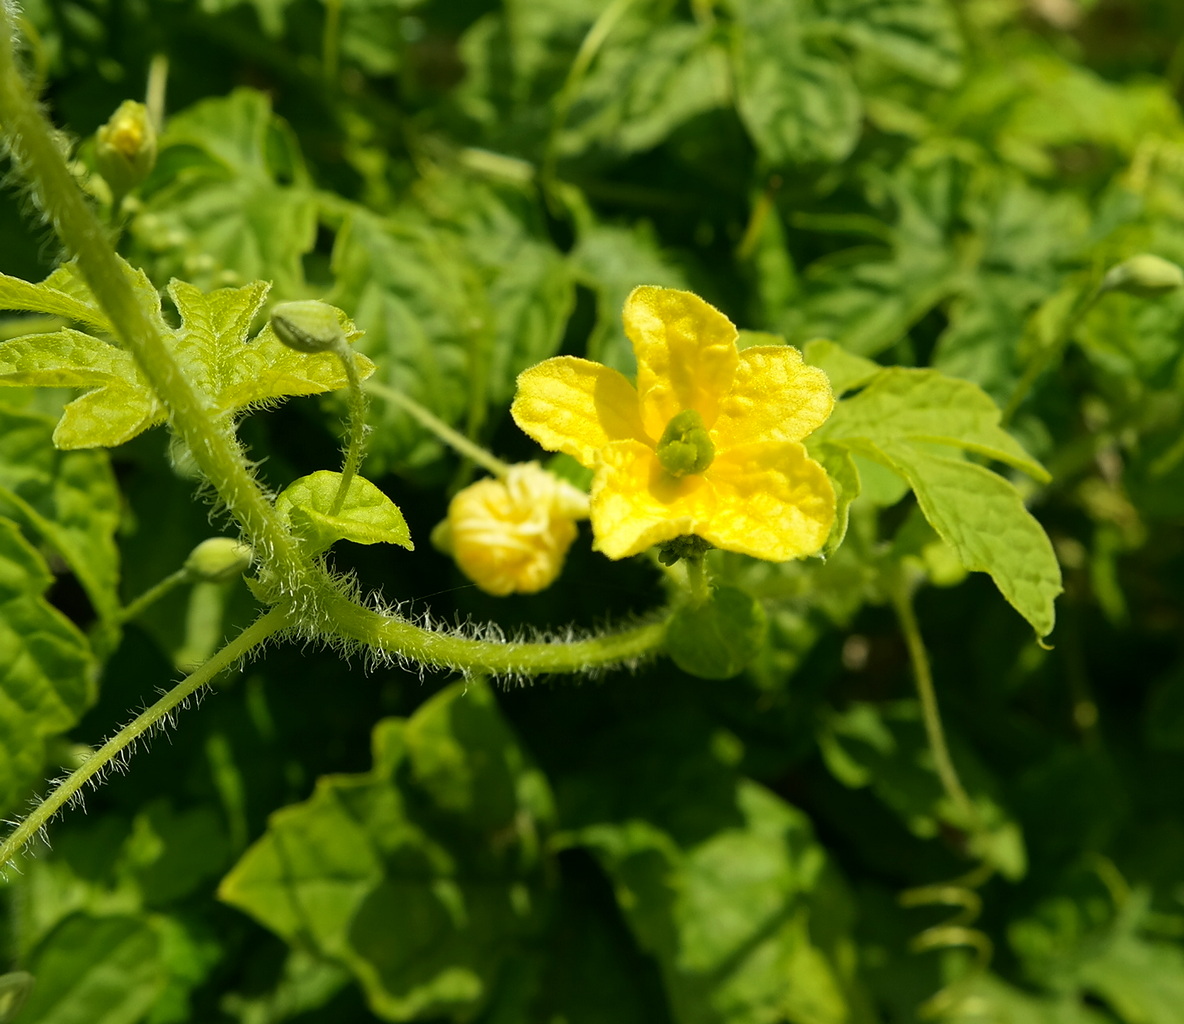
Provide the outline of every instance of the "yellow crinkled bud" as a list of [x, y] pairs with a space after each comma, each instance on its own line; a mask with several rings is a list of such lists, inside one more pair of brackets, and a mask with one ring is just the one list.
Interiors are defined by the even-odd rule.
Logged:
[[129, 100], [123, 102], [107, 122], [98, 129], [96, 135], [96, 156], [98, 169], [116, 196], [122, 196], [145, 180], [155, 164], [157, 152], [156, 133], [144, 104]]
[[432, 539], [451, 554], [464, 574], [486, 592], [499, 596], [515, 593], [535, 593], [549, 586], [559, 576], [567, 551], [577, 535], [576, 521], [588, 516], [588, 496], [532, 462], [512, 466], [503, 478], [485, 478], [458, 492], [450, 503], [447, 519]]

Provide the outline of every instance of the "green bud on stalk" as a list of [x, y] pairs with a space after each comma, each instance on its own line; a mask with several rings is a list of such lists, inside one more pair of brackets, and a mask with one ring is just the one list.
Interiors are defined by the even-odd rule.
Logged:
[[106, 123], [98, 128], [96, 135], [96, 160], [99, 172], [109, 185], [117, 201], [145, 180], [155, 164], [157, 153], [156, 133], [144, 104], [130, 100], [123, 102]]
[[335, 308], [316, 299], [279, 303], [271, 313], [270, 324], [278, 339], [289, 348], [307, 354], [344, 349], [346, 338]]
[[1109, 269], [1102, 282], [1101, 291], [1119, 291], [1142, 297], [1155, 297], [1167, 294], [1184, 286], [1184, 269], [1172, 262], [1151, 254], [1138, 254]]
[[201, 542], [192, 550], [183, 567], [193, 579], [200, 582], [221, 583], [228, 582], [243, 574], [251, 565], [255, 554], [251, 546], [229, 537], [213, 537]]

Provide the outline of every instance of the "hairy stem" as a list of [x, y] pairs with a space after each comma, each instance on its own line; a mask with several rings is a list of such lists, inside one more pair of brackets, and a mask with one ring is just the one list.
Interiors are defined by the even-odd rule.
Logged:
[[125, 754], [136, 741], [157, 726], [183, 702], [286, 625], [285, 616], [281, 611], [273, 610], [257, 620], [201, 667], [175, 686], [155, 703], [109, 739], [78, 768], [58, 784], [0, 845], [0, 867], [7, 865], [62, 807], [78, 794], [80, 790], [115, 759]]
[[120, 609], [117, 618], [120, 623], [133, 621], [149, 607], [170, 593], [178, 586], [190, 580], [190, 574], [187, 568], [181, 568], [158, 582]]
[[366, 397], [363, 391], [353, 351], [343, 338], [335, 350], [347, 378], [349, 432], [346, 454], [337, 490], [329, 514], [335, 516], [340, 512], [351, 485], [360, 468], [364, 453], [366, 429]]
[[308, 565], [247, 467], [228, 426], [219, 428], [208, 414], [201, 399], [169, 351], [158, 328], [138, 300], [130, 275], [108, 240], [103, 227], [73, 179], [52, 128], [29, 93], [17, 67], [12, 28], [6, 5], [0, 5], [0, 117], [17, 165], [37, 188], [42, 206], [64, 246], [77, 257], [80, 271], [123, 343], [170, 414], [170, 420], [191, 451], [199, 467], [241, 523], [252, 545], [275, 556], [285, 568], [299, 576]]

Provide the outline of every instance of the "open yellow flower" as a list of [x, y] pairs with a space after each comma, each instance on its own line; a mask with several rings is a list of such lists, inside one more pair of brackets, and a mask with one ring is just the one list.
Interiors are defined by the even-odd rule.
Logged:
[[521, 373], [511, 413], [520, 427], [546, 449], [566, 452], [594, 471], [590, 509], [596, 548], [612, 559], [624, 558], [680, 536], [696, 535], [719, 547], [778, 562], [819, 552], [827, 538], [835, 515], [835, 495], [825, 470], [808, 456], [801, 441], [827, 419], [835, 401], [825, 373], [804, 364], [799, 351], [787, 346], [755, 346], [738, 352], [736, 328], [721, 312], [690, 292], [643, 285], [628, 295], [623, 314], [625, 331], [634, 347], [638, 369], [636, 389], [621, 373], [588, 360], [565, 356], [547, 360]]
[[548, 587], [560, 573], [566, 554], [577, 534], [576, 521], [588, 516], [588, 495], [532, 462], [511, 466], [503, 477], [481, 479], [457, 493], [450, 503], [446, 520], [433, 532], [432, 539], [436, 546], [451, 554], [464, 574], [486, 592], [499, 596], [515, 593], [533, 593]]

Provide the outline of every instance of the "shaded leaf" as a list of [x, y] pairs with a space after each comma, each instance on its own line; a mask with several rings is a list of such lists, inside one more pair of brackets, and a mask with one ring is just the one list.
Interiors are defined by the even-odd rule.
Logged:
[[554, 818], [547, 781], [529, 762], [502, 719], [486, 684], [455, 684], [429, 700], [409, 720], [385, 719], [374, 730], [374, 769], [363, 775], [322, 777], [311, 799], [273, 814], [266, 834], [251, 847], [221, 885], [221, 897], [252, 915], [289, 942], [302, 941], [349, 968], [364, 989], [373, 1012], [390, 1021], [447, 1013], [470, 1014], [486, 1002], [522, 939], [538, 930], [547, 897], [540, 841]]
[[10, 520], [0, 519], [0, 806], [11, 809], [40, 779], [46, 755], [46, 741], [72, 727], [96, 695], [95, 665], [88, 645], [76, 628], [41, 597], [53, 580], [43, 561]]

